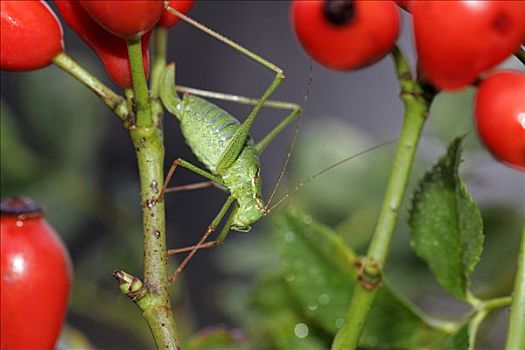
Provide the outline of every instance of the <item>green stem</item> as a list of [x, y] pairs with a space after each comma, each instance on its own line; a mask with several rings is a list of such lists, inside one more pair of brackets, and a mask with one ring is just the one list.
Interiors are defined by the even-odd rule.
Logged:
[[135, 100], [134, 101], [136, 116], [136, 127], [151, 127], [153, 123], [151, 116], [151, 110], [147, 84], [143, 64], [141, 38], [127, 40], [128, 51], [133, 88]]
[[485, 310], [490, 312], [491, 311], [509, 306], [512, 302], [512, 297], [506, 296], [508, 297], [503, 297], [491, 299], [484, 301], [481, 302], [477, 307], [477, 309], [480, 309]]
[[124, 123], [130, 115], [130, 111], [128, 108], [124, 99], [109, 88], [87, 71], [70, 56], [63, 52], [53, 58], [53, 62], [60, 68], [72, 76], [93, 91], [96, 95], [100, 97], [104, 102]]
[[454, 332], [456, 332], [466, 324], [468, 324], [469, 346], [469, 350], [475, 350], [475, 343], [479, 327], [488, 315], [495, 310], [509, 306], [512, 301], [512, 297], [502, 297], [486, 300], [481, 300], [470, 294], [469, 298], [469, 302], [473, 307], [466, 315], [462, 324], [458, 324]]
[[124, 89], [124, 94], [127, 105], [130, 110], [133, 110], [133, 106], [134, 96], [133, 90], [131, 88], [128, 88]]
[[137, 156], [140, 179], [141, 195], [141, 203], [143, 218], [144, 246], [144, 284], [147, 289], [147, 302], [144, 306], [139, 305], [156, 341], [158, 349], [179, 349], [179, 342], [169, 299], [168, 289], [165, 220], [165, 212], [164, 203], [156, 201], [163, 183], [164, 148], [161, 135], [157, 128], [136, 128], [131, 129], [130, 133]]
[[474, 315], [474, 316], [470, 322], [468, 329], [469, 339], [469, 350], [474, 350], [477, 333], [479, 327], [483, 321], [489, 313], [490, 312], [486, 310], [482, 310], [478, 312]]
[[168, 291], [165, 216], [164, 202], [157, 200], [164, 181], [164, 157], [165, 153], [161, 127], [155, 122], [162, 110], [157, 102], [152, 109], [143, 67], [141, 39], [132, 39], [127, 41], [133, 87], [134, 107], [136, 111], [136, 124], [130, 128], [130, 134], [137, 157], [141, 191], [141, 203], [143, 219], [144, 249], [144, 285], [141, 289], [140, 299], [133, 299], [142, 311], [145, 318], [153, 334], [158, 349], [181, 349], [172, 312]]
[[167, 49], [167, 45], [168, 31], [164, 28], [159, 26], [155, 28], [153, 35], [153, 45], [154, 59], [152, 64], [151, 81], [151, 96], [154, 98], [158, 98], [159, 94], [160, 82], [160, 77], [163, 70], [166, 65]]
[[405, 106], [405, 112], [403, 125], [386, 192], [374, 234], [368, 250], [368, 255], [363, 261], [363, 266], [356, 285], [346, 319], [332, 344], [332, 350], [347, 350], [356, 348], [370, 308], [381, 284], [381, 275], [387, 258], [391, 240], [394, 232], [400, 208], [405, 192], [416, 149], [427, 114], [429, 104], [425, 99], [420, 86], [412, 79], [408, 63], [400, 50], [396, 47], [392, 53], [401, 90], [400, 97]]
[[509, 328], [506, 346], [506, 350], [521, 349], [525, 349], [525, 226], [523, 230], [516, 274], [515, 284], [513, 294], [513, 299], [511, 308]]

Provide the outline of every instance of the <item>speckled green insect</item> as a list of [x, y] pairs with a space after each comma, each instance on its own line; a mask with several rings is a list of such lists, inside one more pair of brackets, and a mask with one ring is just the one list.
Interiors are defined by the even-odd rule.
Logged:
[[[282, 69], [247, 49], [196, 21], [175, 10], [167, 3], [165, 9], [193, 26], [239, 51], [275, 73], [275, 77], [259, 100], [255, 99], [176, 86], [174, 82], [175, 72], [175, 64], [167, 65], [162, 74], [159, 92], [162, 102], [168, 111], [176, 116], [180, 123], [182, 133], [193, 152], [206, 167], [207, 171], [181, 159], [174, 161], [167, 176], [161, 193], [158, 200], [162, 200], [168, 183], [176, 168], [181, 166], [203, 176], [227, 189], [229, 193], [229, 197], [199, 242], [195, 246], [167, 251], [171, 254], [186, 251], [191, 251], [178, 268], [172, 280], [184, 267], [198, 249], [212, 247], [223, 242], [230, 229], [247, 232], [253, 224], [269, 212], [268, 205], [262, 200], [259, 155], [276, 136], [289, 124], [301, 114], [301, 107], [296, 104], [267, 100], [284, 78]], [[249, 134], [252, 126], [262, 106], [290, 110], [289, 114], [282, 120], [259, 143], [254, 144]], [[242, 123], [224, 110], [196, 95], [238, 102], [254, 106], [251, 112]], [[215, 241], [205, 242], [225, 216], [232, 203], [234, 206], [221, 232]], [[177, 95], [177, 91], [185, 93], [182, 99]]]
[[[269, 212], [268, 205], [262, 200], [259, 155], [278, 134], [300, 114], [301, 109], [299, 105], [289, 103], [266, 100], [282, 78], [282, 73], [276, 77], [261, 99], [257, 100], [242, 97], [186, 88], [176, 88], [174, 84], [175, 68], [172, 63], [166, 67], [161, 80], [160, 97], [167, 110], [178, 118], [183, 136], [187, 143], [199, 160], [206, 166], [207, 170], [202, 169], [182, 159], [174, 160], [167, 177], [160, 198], [162, 197], [169, 181], [177, 167], [181, 166], [203, 176], [227, 189], [230, 195], [202, 238], [195, 246], [170, 250], [170, 254], [191, 251], [178, 268], [176, 274], [180, 272], [198, 249], [213, 247], [223, 242], [230, 230], [248, 232], [252, 225]], [[249, 132], [262, 105], [276, 108], [292, 110], [291, 112], [258, 143], [254, 144]], [[243, 123], [219, 107], [195, 94], [235, 101], [256, 106]], [[217, 239], [209, 242], [205, 242], [225, 216], [233, 202], [234, 207]], [[181, 99], [177, 94], [177, 90], [186, 92]]]
[[[230, 114], [219, 107], [200, 97], [187, 93], [180, 99], [175, 91], [174, 78], [174, 64], [166, 66], [162, 81], [161, 96], [163, 102], [168, 111], [176, 116], [180, 123], [180, 127], [186, 142], [200, 161], [205, 165], [209, 172], [199, 169], [185, 161], [178, 159], [173, 166], [183, 166], [225, 187], [238, 205], [234, 211], [230, 228], [237, 231], [245, 232], [250, 230], [250, 226], [264, 216], [268, 210], [262, 198], [259, 159], [259, 155], [278, 133], [299, 115], [300, 106], [281, 102], [267, 101], [267, 103], [246, 99], [242, 100], [247, 103], [255, 103], [256, 106], [243, 124]], [[262, 141], [255, 145], [248, 132], [251, 125], [256, 116], [260, 106], [265, 104], [276, 107], [293, 109], [291, 113], [278, 124]], [[192, 92], [204, 92], [192, 88]], [[231, 95], [220, 94], [223, 98]], [[241, 97], [235, 96], [237, 100]]]

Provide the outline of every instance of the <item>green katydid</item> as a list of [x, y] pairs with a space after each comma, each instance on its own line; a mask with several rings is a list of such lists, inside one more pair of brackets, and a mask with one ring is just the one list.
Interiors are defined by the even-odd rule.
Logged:
[[[230, 230], [245, 232], [249, 231], [251, 225], [269, 213], [271, 209], [270, 204], [284, 171], [284, 166], [267, 204], [262, 200], [260, 174], [259, 155], [284, 128], [302, 114], [301, 106], [297, 104], [269, 100], [270, 96], [285, 77], [282, 71], [279, 67], [170, 7], [166, 1], [166, 9], [183, 20], [239, 51], [275, 72], [275, 77], [260, 99], [255, 99], [176, 86], [174, 85], [175, 71], [174, 63], [166, 66], [161, 78], [160, 97], [167, 110], [179, 120], [182, 133], [187, 143], [199, 160], [206, 166], [207, 170], [198, 167], [182, 159], [178, 159], [173, 162], [168, 173], [158, 200], [163, 200], [164, 193], [170, 191], [167, 186], [177, 167], [181, 166], [211, 180], [197, 185], [181, 186], [176, 189], [197, 189], [216, 183], [230, 192], [228, 198], [197, 244], [189, 247], [169, 250], [169, 254], [189, 252], [171, 278], [172, 282], [199, 249], [213, 247], [223, 242]], [[263, 106], [291, 111], [262, 140], [254, 144], [249, 134], [258, 113]], [[234, 117], [219, 107], [196, 95], [211, 98], [233, 101], [255, 106], [242, 124]], [[232, 204], [234, 205], [221, 231], [214, 241], [206, 241], [226, 216]], [[331, 166], [299, 185], [296, 190], [320, 174], [332, 168]], [[299, 128], [297, 128], [291, 147], [293, 147]], [[182, 99], [177, 95], [177, 91], [185, 93]], [[342, 161], [343, 162], [358, 155], [354, 155]], [[368, 152], [382, 145], [364, 151]], [[285, 166], [290, 155], [289, 151]]]

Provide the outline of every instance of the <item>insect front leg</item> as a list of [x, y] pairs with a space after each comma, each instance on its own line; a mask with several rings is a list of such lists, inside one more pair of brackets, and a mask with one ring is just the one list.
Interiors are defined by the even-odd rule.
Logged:
[[223, 228], [218, 236], [215, 240], [199, 244], [181, 248], [171, 249], [167, 251], [168, 255], [174, 255], [185, 252], [191, 251], [195, 249], [204, 249], [213, 248], [223, 243], [231, 230], [230, 230], [233, 220], [234, 216], [238, 209], [238, 205], [235, 205], [228, 219]]

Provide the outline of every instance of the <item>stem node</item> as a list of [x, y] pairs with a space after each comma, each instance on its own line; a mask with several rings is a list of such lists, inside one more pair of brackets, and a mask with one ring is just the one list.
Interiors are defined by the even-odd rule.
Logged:
[[362, 285], [365, 290], [372, 290], [378, 288], [382, 288], [382, 269], [378, 262], [372, 257], [367, 257], [364, 259], [364, 263], [361, 263], [361, 268], [357, 278], [358, 282]]

